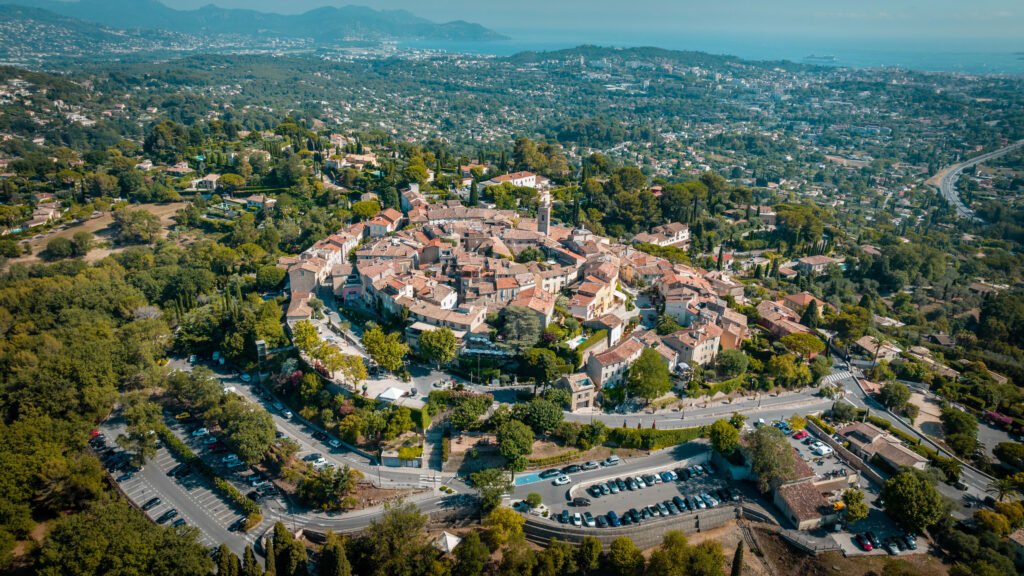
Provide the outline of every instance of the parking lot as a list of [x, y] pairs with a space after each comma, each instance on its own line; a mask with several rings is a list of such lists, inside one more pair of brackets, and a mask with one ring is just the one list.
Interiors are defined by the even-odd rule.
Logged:
[[550, 506], [552, 521], [574, 524], [580, 522], [589, 527], [603, 527], [617, 523], [630, 524], [664, 516], [686, 514], [737, 502], [742, 498], [741, 492], [709, 464], [694, 464], [679, 462], [627, 473], [611, 468], [604, 468], [606, 474], [574, 485], [569, 489], [569, 501]]
[[[868, 517], [838, 532], [833, 532], [832, 537], [840, 546], [846, 555], [861, 555], [870, 554], [879, 555], [892, 554], [887, 548], [886, 543], [891, 540], [895, 544], [902, 544], [903, 548], [893, 546], [894, 555], [913, 553], [903, 538], [903, 532], [876, 503], [881, 489], [862, 477], [858, 484], [864, 492], [869, 509]], [[806, 435], [799, 433], [789, 435], [790, 442], [815, 473], [818, 479], [856, 474], [858, 472], [840, 457], [829, 450], [815, 452], [813, 447], [821, 439], [806, 431]], [[878, 546], [872, 545], [870, 551], [865, 549], [864, 541], [870, 542], [871, 538], [864, 538], [864, 534], [871, 534]]]
[[[111, 476], [128, 499], [145, 514], [157, 523], [169, 526], [187, 525], [198, 529], [200, 541], [212, 547], [224, 542], [234, 551], [240, 553], [246, 544], [252, 543], [258, 530], [249, 534], [231, 529], [244, 518], [234, 507], [213, 490], [212, 482], [195, 471], [175, 477], [170, 476], [168, 472], [182, 464], [173, 454], [163, 447], [139, 469], [119, 463], [127, 460], [125, 453], [115, 447], [114, 439], [124, 431], [123, 421], [115, 416], [99, 428], [105, 436], [108, 449], [101, 457]], [[102, 448], [102, 444], [97, 444], [94, 448]]]

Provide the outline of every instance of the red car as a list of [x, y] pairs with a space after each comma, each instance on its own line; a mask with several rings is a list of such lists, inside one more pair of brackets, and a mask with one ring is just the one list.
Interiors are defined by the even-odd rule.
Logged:
[[801, 440], [809, 436], [808, 432], [805, 430], [801, 430], [796, 433], [793, 436], [794, 439]]
[[869, 539], [862, 534], [857, 534], [856, 541], [864, 551], [872, 551], [873, 547]]

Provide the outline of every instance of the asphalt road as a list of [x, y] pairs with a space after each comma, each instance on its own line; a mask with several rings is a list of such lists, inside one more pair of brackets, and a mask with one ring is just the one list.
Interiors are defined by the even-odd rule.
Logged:
[[[885, 419], [898, 429], [911, 435], [922, 439], [924, 444], [939, 451], [945, 457], [955, 457], [950, 452], [919, 432], [904, 421], [892, 415], [879, 403], [875, 399], [864, 393], [856, 381], [854, 375], [850, 375], [842, 381], [848, 392], [844, 399], [860, 409], [869, 409], [871, 414]], [[981, 501], [988, 495], [986, 491], [991, 479], [983, 474], [966, 466], [962, 466], [961, 480], [969, 487], [965, 492], [941, 482], [937, 487], [939, 491], [953, 501], [956, 505], [954, 512], [963, 517], [970, 516], [974, 511], [964, 504], [970, 500], [972, 506]], [[860, 371], [855, 368], [855, 373]]]
[[974, 214], [974, 211], [965, 206], [958, 195], [956, 184], [963, 171], [970, 167], [1006, 154], [1024, 145], [1024, 141], [1020, 141], [1000, 149], [978, 156], [949, 168], [940, 181], [940, 192], [950, 205], [952, 205], [960, 217], [970, 217], [980, 221]]

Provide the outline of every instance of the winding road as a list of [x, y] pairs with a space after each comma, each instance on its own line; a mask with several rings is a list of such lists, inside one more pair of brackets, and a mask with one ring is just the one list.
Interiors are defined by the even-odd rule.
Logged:
[[938, 187], [940, 192], [950, 205], [954, 207], [959, 217], [969, 217], [980, 223], [981, 219], [974, 215], [974, 211], [967, 207], [961, 200], [958, 194], [956, 183], [964, 170], [980, 163], [1000, 157], [1023, 146], [1024, 146], [1024, 139], [1000, 149], [980, 155], [964, 162], [946, 168], [938, 174], [939, 178]]

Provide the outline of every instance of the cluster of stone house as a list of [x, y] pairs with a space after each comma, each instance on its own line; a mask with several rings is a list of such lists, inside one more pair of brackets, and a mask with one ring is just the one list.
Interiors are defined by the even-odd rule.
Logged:
[[[706, 271], [652, 256], [629, 245], [615, 243], [584, 228], [571, 229], [551, 223], [551, 202], [546, 180], [529, 173], [515, 173], [488, 182], [537, 187], [541, 191], [537, 218], [525, 218], [513, 211], [464, 206], [457, 199], [432, 204], [416, 185], [400, 192], [401, 210], [385, 209], [367, 222], [352, 225], [314, 244], [300, 256], [282, 258], [278, 265], [287, 269], [292, 297], [286, 317], [290, 323], [309, 317], [312, 310], [308, 302], [318, 294], [408, 319], [406, 337], [414, 347], [421, 333], [442, 327], [450, 328], [467, 348], [480, 348], [489, 335], [486, 317], [512, 305], [533, 311], [544, 328], [554, 321], [558, 297], [565, 296], [562, 311], [590, 329], [607, 331], [607, 340], [587, 352], [584, 370], [563, 382], [573, 391], [574, 409], [594, 406], [603, 387], [618, 385], [645, 347], [655, 349], [671, 369], [711, 364], [721, 349], [737, 348], [748, 335], [746, 317], [727, 307], [725, 297], [743, 298], [742, 287], [728, 272]], [[624, 286], [653, 286], [666, 309], [685, 329], [662, 337], [652, 331], [630, 331]], [[687, 228], [667, 225], [653, 232], [688, 239]], [[515, 257], [529, 249], [542, 256], [539, 261], [516, 262]]]

